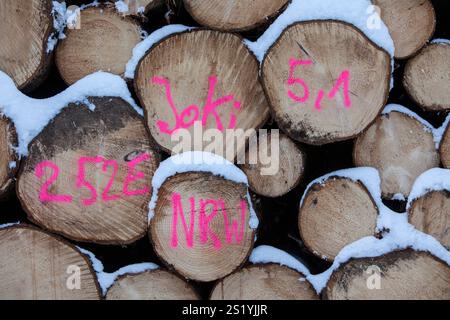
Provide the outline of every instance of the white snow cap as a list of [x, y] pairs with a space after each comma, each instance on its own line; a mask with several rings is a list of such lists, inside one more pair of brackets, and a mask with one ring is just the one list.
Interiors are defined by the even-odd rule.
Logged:
[[109, 73], [99, 72], [93, 73], [78, 81], [64, 91], [52, 97], [45, 99], [34, 99], [25, 95], [17, 89], [12, 79], [5, 72], [0, 71], [0, 111], [13, 121], [18, 135], [19, 145], [17, 150], [20, 156], [25, 156], [28, 152], [28, 145], [60, 111], [70, 103], [84, 103], [88, 105], [92, 108], [94, 106], [86, 99], [89, 97], [119, 97], [127, 102], [142, 116], [142, 111], [136, 104], [133, 99], [124, 80], [120, 77]]
[[185, 31], [194, 29], [194, 28], [182, 25], [175, 24], [163, 27], [153, 32], [147, 37], [142, 41], [135, 46], [132, 57], [128, 62], [126, 66], [125, 77], [131, 79], [133, 79], [135, 75], [135, 71], [139, 62], [152, 47], [157, 43], [166, 37], [173, 34], [180, 33]]
[[407, 209], [409, 209], [413, 201], [431, 192], [436, 191], [444, 191], [442, 190], [450, 191], [450, 169], [433, 168], [421, 174], [416, 180], [413, 185], [412, 189], [408, 198]]
[[[377, 170], [373, 168], [354, 168], [330, 173], [311, 182], [302, 198], [301, 203], [306, 194], [311, 186], [316, 183], [322, 183], [334, 177], [343, 177], [362, 182], [366, 187], [377, 205], [379, 211], [379, 215], [377, 223], [377, 230], [382, 232], [382, 239], [378, 239], [373, 236], [365, 237], [350, 244], [344, 247], [335, 258], [331, 267], [323, 273], [316, 275], [309, 275], [307, 278], [319, 294], [326, 285], [333, 272], [342, 264], [353, 258], [377, 257], [393, 251], [409, 248], [419, 251], [425, 251], [429, 252], [449, 265], [450, 265], [450, 252], [432, 236], [423, 233], [415, 229], [408, 221], [406, 213], [401, 214], [394, 212], [384, 205], [381, 199], [381, 193], [380, 178]], [[449, 170], [444, 170], [448, 173], [442, 173], [442, 169], [432, 169], [430, 174], [424, 173], [418, 180], [418, 184], [422, 185], [421, 180], [428, 181], [424, 184], [431, 185], [435, 188], [439, 187], [445, 183], [444, 187], [448, 187], [450, 179]], [[438, 175], [442, 175], [442, 179], [436, 182]]]
[[450, 44], [450, 40], [449, 39], [445, 39], [439, 38], [437, 39], [435, 39], [430, 42], [433, 43], [439, 43]]
[[91, 262], [93, 268], [97, 275], [97, 279], [100, 287], [102, 291], [102, 295], [105, 296], [108, 290], [120, 276], [127, 274], [136, 274], [151, 270], [155, 270], [159, 268], [159, 266], [153, 263], [142, 263], [130, 265], [123, 267], [116, 271], [112, 273], [104, 272], [104, 267], [102, 262], [91, 252], [82, 248], [78, 247], [79, 251], [88, 257]]
[[[207, 172], [239, 184], [241, 183], [248, 186], [248, 179], [244, 172], [232, 163], [220, 156], [207, 152], [195, 151], [191, 151], [175, 155], [163, 161], [155, 172], [152, 181], [152, 197], [149, 206], [149, 213], [148, 217], [149, 221], [153, 218], [159, 190], [163, 183], [170, 177], [180, 173], [193, 172]], [[258, 218], [253, 208], [251, 199], [248, 192], [247, 197], [250, 213], [250, 227], [255, 230], [258, 226]]]
[[288, 26], [300, 21], [321, 20], [328, 20], [330, 19], [343, 21], [352, 24], [363, 32], [370, 39], [379, 46], [386, 50], [393, 58], [394, 54], [394, 44], [387, 27], [378, 15], [377, 24], [371, 25], [371, 18], [376, 12], [370, 0], [293, 0], [287, 8], [271, 25], [261, 37], [255, 42], [246, 41], [246, 45], [255, 53], [259, 61], [262, 61], [268, 50], [281, 34]]
[[300, 261], [291, 255], [284, 251], [274, 247], [265, 245], [261, 245], [254, 249], [249, 257], [249, 261], [254, 264], [264, 264], [273, 263], [288, 267], [299, 272], [305, 276], [309, 276], [310, 272], [306, 266]]

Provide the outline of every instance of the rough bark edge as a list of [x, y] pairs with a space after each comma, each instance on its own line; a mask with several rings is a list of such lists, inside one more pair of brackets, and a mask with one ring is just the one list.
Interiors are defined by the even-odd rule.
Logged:
[[425, 112], [431, 112], [436, 113], [450, 111], [450, 105], [445, 105], [433, 104], [433, 106], [436, 106], [440, 109], [434, 109], [429, 107], [422, 104], [412, 95], [407, 88], [406, 83], [406, 75], [408, 74], [414, 59], [418, 57], [423, 51], [432, 46], [450, 46], [450, 44], [437, 42], [439, 43], [429, 43], [420, 48], [418, 52], [407, 61], [405, 67], [404, 72], [402, 78], [402, 83], [404, 91], [409, 98], [418, 106]]
[[352, 258], [347, 261], [343, 263], [335, 270], [333, 272], [328, 281], [326, 285], [322, 290], [320, 295], [323, 300], [330, 300], [330, 298], [327, 291], [329, 286], [332, 285], [334, 286], [337, 280], [336, 278], [336, 274], [342, 271], [345, 266], [349, 263], [356, 261], [360, 261], [367, 260], [372, 261], [374, 265], [376, 260], [380, 260], [386, 257], [386, 256], [391, 259], [393, 254], [395, 259], [398, 256], [402, 257], [404, 256], [408, 256], [414, 253], [423, 253], [428, 255], [436, 261], [442, 263], [446, 263], [441, 260], [432, 254], [426, 251], [415, 250], [409, 247], [405, 249], [397, 249], [381, 255], [374, 257], [370, 257]]
[[[444, 152], [444, 148], [443, 150], [444, 144], [444, 142], [446, 142], [450, 143], [450, 122], [449, 123], [446, 128], [442, 137], [442, 142], [441, 140], [438, 152], [440, 157], [441, 163], [442, 164], [444, 168], [446, 168], [450, 169], [450, 162], [444, 164], [444, 160], [443, 162], [444, 156], [443, 157]], [[445, 137], [449, 137], [449, 138], [445, 139], [447, 138]], [[447, 139], [449, 140], [447, 141], [446, 141]]]
[[[137, 236], [125, 242], [121, 241], [96, 241], [83, 239], [71, 236], [64, 232], [58, 232], [44, 226], [40, 223], [34, 219], [26, 203], [22, 199], [19, 195], [19, 182], [25, 169], [25, 161], [21, 161], [20, 168], [17, 174], [17, 182], [15, 185], [15, 191], [20, 204], [27, 217], [32, 223], [37, 225], [43, 230], [50, 234], [57, 234], [69, 240], [87, 244], [111, 245], [115, 245], [126, 246], [132, 244], [141, 239], [145, 237], [148, 231], [148, 223], [145, 231]], [[50, 124], [54, 122], [57, 117], [59, 117], [64, 110], [76, 102], [72, 102], [61, 110], [41, 131], [37, 136], [32, 139], [28, 145], [33, 144], [41, 134], [41, 133], [45, 131]], [[159, 165], [161, 159], [161, 155], [156, 148], [154, 153], [158, 156], [157, 160]], [[101, 97], [100, 99], [114, 98], [121, 99], [124, 103], [129, 105], [129, 103], [119, 97]], [[84, 107], [89, 110], [85, 104], [81, 102], [81, 105], [75, 107]], [[145, 212], [147, 212], [148, 203], [146, 203], [144, 209]], [[130, 105], [130, 110], [134, 111]], [[144, 121], [141, 117], [139, 121]], [[26, 158], [22, 159], [26, 161]], [[144, 131], [148, 134], [146, 130]], [[148, 202], [151, 200], [149, 198]], [[151, 147], [151, 141], [150, 144]]]
[[55, 30], [53, 24], [53, 20], [52, 9], [53, 11], [52, 1], [47, 0], [45, 9], [44, 14], [49, 17], [49, 26], [45, 32], [43, 41], [42, 46], [42, 55], [40, 63], [38, 67], [34, 72], [28, 79], [28, 80], [21, 85], [16, 87], [20, 90], [26, 93], [28, 93], [39, 87], [42, 82], [46, 79], [50, 70], [52, 63], [54, 50], [51, 52], [47, 52], [47, 43], [51, 33]]
[[8, 199], [12, 192], [15, 188], [15, 183], [17, 175], [19, 170], [20, 164], [20, 159], [16, 151], [14, 148], [18, 147], [18, 138], [16, 129], [13, 121], [4, 115], [0, 111], [0, 118], [7, 123], [10, 130], [11, 136], [10, 134], [11, 141], [9, 141], [12, 145], [13, 156], [11, 160], [16, 162], [16, 167], [12, 168], [8, 166], [8, 178], [3, 185], [0, 185], [0, 202]]
[[[201, 296], [192, 284], [192, 281], [184, 278], [178, 274], [169, 270], [159, 268], [157, 269], [152, 270], [148, 270], [141, 272], [136, 273], [130, 272], [128, 272], [124, 274], [117, 277], [114, 281], [112, 285], [108, 288], [104, 297], [103, 296], [104, 300], [108, 300], [107, 297], [110, 290], [118, 281], [128, 277], [130, 276], [134, 276], [146, 273], [149, 274], [159, 271], [163, 271], [168, 273], [184, 282], [192, 291], [199, 301], [200, 299], [201, 301]], [[191, 300], [183, 300], [186, 301], [193, 301]]]
[[96, 289], [99, 300], [103, 299], [101, 292], [100, 286], [98, 280], [97, 274], [92, 265], [92, 263], [88, 256], [82, 253], [77, 247], [67, 240], [55, 234], [48, 232], [33, 225], [25, 223], [20, 223], [20, 224], [7, 227], [1, 230], [23, 229], [27, 229], [39, 232], [44, 234], [50, 237], [64, 245], [68, 246], [80, 255], [86, 263], [90, 272], [93, 276]]
[[[139, 77], [139, 71], [142, 63], [145, 58], [155, 49], [164, 42], [170, 38], [180, 36], [186, 34], [202, 31], [211, 31], [220, 33], [225, 34], [229, 34], [238, 38], [239, 38], [242, 44], [248, 52], [250, 56], [254, 60], [257, 65], [259, 72], [260, 70], [260, 66], [255, 54], [245, 45], [244, 41], [244, 37], [238, 34], [230, 32], [216, 30], [208, 28], [201, 27], [180, 32], [169, 35], [163, 38], [159, 41], [152, 45], [151, 47], [140, 60], [136, 66], [134, 79], [129, 80], [133, 82], [133, 87], [141, 107], [144, 113], [144, 123], [151, 137], [151, 140], [155, 142], [159, 149], [165, 153], [172, 154], [172, 151], [160, 145], [151, 133], [149, 125], [149, 117], [147, 109], [142, 102], [143, 101], [142, 97], [143, 97], [142, 93], [137, 84], [137, 80]], [[257, 74], [257, 83], [259, 83], [262, 89], [262, 92], [267, 102], [268, 108], [270, 112], [270, 104], [265, 93], [264, 87], [260, 77]], [[266, 118], [258, 125], [253, 129], [257, 130], [261, 129], [270, 118], [271, 116], [269, 111]], [[235, 161], [237, 156], [236, 154], [234, 161]]]
[[[248, 252], [246, 256], [240, 264], [228, 274], [218, 279], [209, 281], [193, 279], [190, 278], [186, 275], [176, 269], [174, 265], [171, 264], [162, 257], [159, 252], [155, 249], [156, 245], [152, 237], [152, 228], [155, 218], [154, 216], [150, 221], [148, 225], [148, 230], [147, 232], [150, 244], [154, 252], [160, 261], [161, 261], [168, 271], [178, 275], [186, 281], [193, 281], [201, 283], [207, 283], [211, 282], [218, 281], [231, 274], [242, 269], [246, 264], [254, 248], [255, 242], [259, 229], [252, 229], [251, 240], [251, 244], [249, 248]], [[221, 177], [208, 172], [188, 171], [190, 172], [177, 173], [180, 174], [203, 173], [209, 176], [213, 176], [223, 178], [221, 179], [228, 180]], [[162, 187], [166, 182], [170, 180], [173, 176], [166, 179], [161, 186]], [[258, 218], [260, 218], [259, 214], [255, 209], [254, 211]], [[246, 201], [252, 202], [251, 198]], [[248, 204], [253, 206], [253, 202]]]
[[313, 286], [309, 280], [307, 280], [305, 275], [297, 270], [291, 268], [285, 265], [278, 264], [273, 262], [269, 262], [267, 263], [263, 263], [249, 264], [241, 267], [223, 278], [216, 280], [208, 296], [208, 300], [213, 301], [224, 301], [222, 300], [211, 300], [213, 292], [215, 291], [222, 281], [231, 276], [236, 274], [244, 269], [249, 269], [258, 268], [266, 266], [274, 266], [293, 271], [298, 273], [299, 275], [300, 276], [305, 278], [308, 285], [318, 298], [318, 300], [322, 300], [321, 299], [320, 295], [316, 292]]
[[[370, 123], [359, 133], [349, 137], [330, 140], [325, 138], [312, 142], [305, 138], [305, 134], [302, 132], [291, 132], [292, 130], [285, 129], [284, 126], [285, 122], [276, 114], [274, 106], [269, 97], [265, 79], [265, 75], [264, 71], [267, 58], [272, 49], [278, 44], [280, 40], [290, 28], [298, 25], [315, 24], [313, 23], [330, 22], [339, 23], [348, 26], [358, 33], [377, 49], [381, 51], [392, 61], [391, 57], [388, 52], [370, 39], [359, 29], [352, 24], [343, 21], [331, 19], [327, 19], [323, 20], [313, 20], [296, 22], [287, 26], [273, 44], [269, 48], [266, 52], [260, 66], [260, 77], [266, 99], [269, 106], [270, 114], [272, 118], [277, 124], [281, 131], [293, 140], [301, 142], [308, 145], [317, 146], [322, 146], [328, 144], [350, 140], [360, 135], [360, 134], [374, 123], [377, 117]], [[385, 98], [377, 116], [379, 116], [384, 108], [388, 101], [390, 90], [390, 81], [392, 73], [392, 68], [389, 63], [389, 69], [387, 73], [386, 82]]]
[[[301, 224], [302, 215], [302, 211], [306, 202], [307, 197], [308, 197], [311, 190], [318, 187], [321, 188], [323, 183], [316, 182], [305, 190], [305, 196], [304, 200], [302, 204], [298, 210], [298, 221], [297, 223], [300, 237], [306, 249], [315, 256], [323, 260], [322, 255], [311, 248], [310, 244], [304, 239]], [[374, 207], [377, 212], [379, 217], [380, 213], [380, 209], [377, 205], [372, 195], [367, 188], [364, 183], [359, 180], [354, 181], [346, 177], [339, 176], [331, 176], [324, 181], [324, 184], [331, 180], [341, 180], [353, 182], [357, 184], [363, 188], [366, 192], [370, 199]], [[375, 225], [373, 236], [378, 238], [380, 236]], [[333, 262], [336, 257], [333, 258], [331, 257], [324, 261]]]
[[[139, 30], [143, 30], [140, 22], [141, 20], [139, 16], [127, 15], [123, 15], [115, 9], [115, 4], [107, 2], [108, 3], [99, 3], [98, 6], [89, 7], [82, 11], [91, 10], [105, 10], [111, 11], [110, 13], [116, 14], [120, 19], [125, 20], [130, 23], [136, 26]], [[54, 53], [54, 61], [59, 74], [64, 83], [70, 87], [78, 81], [71, 84], [65, 79], [63, 74], [60, 70], [62, 65], [66, 60], [61, 60], [58, 46], [53, 50], [52, 54]], [[120, 77], [128, 84], [132, 79], [129, 79], [124, 76], [126, 69], [123, 74], [117, 75]], [[63, 42], [69, 38], [67, 37], [59, 42]], [[131, 54], [130, 58], [131, 60], [132, 56]], [[102, 71], [101, 69], [96, 71]], [[83, 76], [80, 80], [84, 78]]]
[[[287, 9], [287, 7], [291, 4], [292, 0], [285, 0], [285, 4], [284, 4], [277, 10], [271, 14], [256, 22], [248, 26], [239, 28], [230, 28], [232, 29], [218, 27], [208, 26], [205, 24], [203, 24], [193, 15], [191, 7], [187, 5], [185, 0], [182, 0], [183, 5], [186, 10], [191, 17], [195, 21], [201, 25], [206, 27], [212, 30], [226, 32], [244, 32], [253, 30], [270, 24], [270, 20], [278, 16]], [[226, 1], [228, 0], [221, 0]]]

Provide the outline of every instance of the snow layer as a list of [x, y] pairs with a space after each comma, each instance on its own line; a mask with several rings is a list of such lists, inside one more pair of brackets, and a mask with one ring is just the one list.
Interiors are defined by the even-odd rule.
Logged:
[[[406, 213], [401, 214], [394, 212], [384, 205], [381, 199], [381, 193], [380, 178], [377, 170], [373, 168], [354, 168], [352, 169], [342, 170], [331, 173], [317, 179], [310, 183], [301, 200], [301, 204], [309, 188], [315, 183], [322, 183], [334, 177], [345, 177], [355, 181], [360, 181], [365, 185], [375, 202], [379, 210], [379, 215], [377, 223], [377, 230], [382, 232], [382, 239], [378, 239], [373, 236], [365, 237], [343, 248], [336, 257], [331, 267], [323, 273], [316, 275], [307, 275], [307, 280], [309, 280], [319, 294], [326, 285], [333, 272], [342, 264], [353, 258], [376, 257], [397, 250], [409, 248], [419, 251], [427, 251], [450, 265], [450, 252], [433, 237], [423, 233], [414, 228], [408, 221]], [[427, 190], [426, 186], [434, 188], [450, 188], [450, 170], [436, 169], [432, 169], [418, 178], [415, 185], [418, 184], [417, 191], [413, 191], [412, 196], [420, 194], [422, 190]], [[283, 263], [288, 264], [288, 259], [284, 258]]]
[[449, 39], [445, 39], [437, 38], [439, 39], [435, 39], [430, 42], [433, 43], [441, 43], [450, 44], [450, 40]]
[[21, 222], [13, 222], [15, 223], [11, 223], [1, 224], [0, 226], [0, 230], [3, 229], [17, 225], [21, 224], [19, 223]]
[[288, 267], [299, 272], [305, 276], [309, 276], [310, 272], [306, 266], [294, 257], [286, 252], [277, 248], [270, 246], [265, 245], [261, 245], [254, 249], [249, 257], [249, 261], [254, 264], [260, 264], [275, 263], [284, 266]]
[[424, 126], [424, 130], [428, 132], [432, 133], [435, 144], [436, 149], [438, 149], [440, 145], [441, 140], [447, 126], [450, 121], [450, 114], [447, 118], [442, 127], [438, 128], [433, 127], [431, 124], [409, 109], [401, 105], [395, 104], [388, 104], [385, 108], [381, 114], [388, 114], [391, 112], [397, 112], [405, 114], [417, 120]]
[[[152, 195], [149, 207], [149, 212], [148, 217], [149, 221], [153, 218], [158, 196], [159, 189], [166, 180], [170, 177], [180, 173], [193, 172], [207, 172], [239, 184], [241, 183], [248, 186], [248, 179], [244, 172], [232, 163], [222, 157], [208, 152], [191, 151], [175, 155], [163, 161], [155, 172], [152, 181]], [[257, 229], [259, 222], [257, 216], [253, 208], [251, 199], [248, 192], [247, 196], [250, 212], [250, 219], [249, 224], [252, 229]]]
[[142, 116], [142, 111], [136, 104], [133, 99], [124, 80], [118, 76], [109, 73], [97, 72], [87, 76], [57, 95], [46, 99], [34, 99], [25, 95], [16, 88], [12, 79], [5, 72], [0, 71], [0, 111], [12, 120], [15, 125], [19, 140], [18, 152], [20, 156], [25, 156], [28, 152], [28, 145], [43, 129], [60, 111], [70, 103], [83, 103], [88, 104], [92, 109], [93, 105], [86, 99], [89, 97], [120, 97], [131, 105]]
[[104, 272], [104, 267], [101, 261], [97, 259], [93, 253], [87, 250], [77, 247], [80, 251], [90, 259], [93, 268], [97, 275], [98, 282], [104, 296], [106, 295], [107, 291], [114, 283], [117, 279], [119, 277], [126, 274], [136, 274], [151, 270], [159, 269], [159, 266], [153, 263], [143, 263], [135, 264], [123, 267], [116, 271], [111, 273]]
[[407, 210], [409, 209], [413, 201], [419, 198], [432, 191], [440, 191], [445, 190], [450, 191], [450, 169], [433, 168], [421, 174], [416, 180], [413, 185], [412, 189], [408, 198], [407, 206]]
[[141, 42], [137, 44], [133, 50], [133, 54], [131, 59], [128, 62], [126, 66], [125, 77], [131, 79], [133, 79], [135, 75], [135, 71], [139, 62], [145, 55], [153, 46], [164, 38], [170, 35], [182, 32], [193, 29], [192, 27], [188, 27], [183, 25], [174, 24], [163, 27], [153, 32]]
[[371, 0], [293, 0], [287, 8], [274, 22], [259, 39], [255, 42], [246, 41], [247, 46], [252, 50], [257, 57], [259, 61], [262, 61], [268, 50], [279, 37], [286, 28], [296, 22], [314, 20], [326, 20], [330, 19], [344, 21], [355, 26], [368, 36], [367, 37], [379, 46], [383, 48], [393, 57], [394, 55], [394, 43], [385, 24], [379, 19], [380, 24], [375, 27], [370, 25], [369, 18], [373, 13]]

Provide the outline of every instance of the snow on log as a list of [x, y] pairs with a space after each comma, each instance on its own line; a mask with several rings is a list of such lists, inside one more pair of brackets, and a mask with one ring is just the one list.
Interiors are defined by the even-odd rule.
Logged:
[[[272, 149], [272, 134], [268, 134], [263, 137], [261, 144], [261, 134], [258, 140], [258, 148], [248, 147], [245, 158], [247, 159], [246, 164], [241, 165], [241, 168], [248, 177], [250, 189], [260, 195], [268, 197], [279, 197], [286, 194], [298, 185], [304, 173], [305, 160], [305, 154], [300, 147], [284, 134], [279, 135], [275, 143], [279, 143], [278, 149]], [[278, 161], [276, 168], [272, 168], [268, 168], [267, 164], [262, 163], [261, 158], [255, 154], [255, 153], [271, 155], [276, 153], [279, 154]], [[259, 159], [255, 163], [249, 163], [249, 159], [253, 157]], [[277, 172], [271, 172], [273, 169]]]
[[[233, 34], [216, 31], [195, 29], [166, 37], [149, 51], [139, 63], [135, 78], [135, 86], [138, 97], [145, 112], [147, 124], [154, 139], [165, 151], [172, 152], [179, 142], [171, 136], [185, 128], [196, 140], [203, 138], [195, 133], [200, 130], [194, 130], [196, 123], [204, 131], [212, 128], [217, 133], [224, 133], [228, 129], [234, 129], [237, 134], [239, 129], [246, 130], [260, 128], [269, 117], [269, 111], [263, 91], [258, 79], [259, 66], [257, 61], [242, 42], [241, 38]], [[246, 138], [238, 140], [233, 151], [227, 159], [233, 161], [237, 153], [245, 151]], [[219, 139], [224, 147], [234, 142], [235, 135], [222, 135]], [[199, 147], [197, 143], [192, 148], [198, 152], [211, 143], [203, 140]]]
[[441, 128], [444, 130], [444, 134], [443, 134], [440, 146], [440, 155], [441, 161], [444, 167], [450, 169], [450, 114], [448, 117], [449, 120], [446, 128]]
[[131, 243], [144, 236], [147, 230], [147, 206], [151, 192], [150, 180], [159, 163], [159, 156], [150, 143], [148, 135], [141, 117], [121, 98], [90, 98], [88, 104], [71, 104], [62, 110], [29, 145], [29, 153], [19, 174], [17, 193], [23, 207], [32, 221], [53, 232], [61, 234], [73, 240], [106, 244], [126, 244]]
[[374, 167], [379, 171], [381, 178], [381, 187], [383, 197], [389, 199], [395, 198], [404, 199], [408, 197], [415, 179], [421, 174], [429, 169], [439, 166], [439, 155], [436, 149], [431, 125], [425, 125], [415, 117], [403, 112], [402, 109], [395, 109], [390, 112], [386, 112], [377, 118], [375, 122], [362, 134], [355, 141], [353, 153], [353, 159], [356, 166], [369, 167]]
[[262, 64], [262, 80], [274, 117], [278, 124], [291, 138], [309, 144], [320, 145], [353, 138], [366, 128], [375, 118], [384, 106], [388, 95], [390, 83], [391, 62], [389, 54], [371, 41], [358, 29], [344, 22], [332, 21], [309, 21], [295, 24], [286, 29], [268, 52]]
[[215, 286], [210, 297], [211, 300], [318, 300], [318, 296], [309, 282], [304, 277], [301, 273], [287, 267], [274, 264], [263, 264], [259, 265], [252, 265], [236, 272], [219, 281]]
[[100, 292], [95, 273], [88, 259], [77, 249], [69, 243], [30, 226], [22, 225], [17, 225], [0, 229], [0, 254], [2, 258], [0, 266], [0, 299], [17, 300], [100, 300]]
[[448, 89], [450, 84], [450, 43], [439, 42], [430, 44], [423, 49], [406, 64], [403, 81], [404, 86], [407, 92], [412, 99], [425, 110], [430, 111], [441, 111], [450, 109], [450, 90]]
[[19, 89], [30, 90], [38, 86], [44, 77], [50, 62], [50, 56], [47, 52], [47, 42], [53, 27], [52, 8], [52, 0], [1, 0], [0, 5], [0, 69], [12, 77], [16, 85]]
[[375, 235], [378, 215], [378, 209], [375, 200], [369, 192], [365, 184], [358, 180], [354, 181], [349, 177], [331, 176], [320, 182], [313, 182], [307, 189], [300, 205], [298, 220], [298, 224], [300, 235], [306, 247], [317, 256], [325, 260], [333, 260], [340, 251], [347, 245], [366, 236], [371, 236]]
[[450, 300], [450, 269], [446, 263], [425, 252], [419, 252], [408, 250], [392, 252], [376, 258], [365, 258], [352, 260], [344, 265], [334, 272], [324, 292], [325, 298], [332, 300], [417, 300]]
[[135, 274], [126, 274], [119, 277], [111, 287], [110, 287], [106, 296], [106, 300], [198, 300], [199, 296], [192, 287], [192, 286], [178, 276], [164, 270], [158, 269]]
[[253, 29], [260, 25], [267, 23], [269, 18], [274, 16], [290, 1], [286, 0], [260, 0], [256, 1], [250, 0], [222, 1], [224, 0], [184, 0], [185, 7], [192, 17], [200, 24], [214, 29], [230, 31], [241, 31]]
[[132, 56], [132, 52], [134, 48], [141, 40], [141, 30], [139, 25], [135, 20], [130, 17], [123, 17], [112, 5], [107, 6], [91, 7], [81, 11], [80, 18], [80, 29], [68, 29], [66, 32], [66, 38], [59, 43], [56, 52], [56, 63], [59, 71], [64, 81], [70, 85], [81, 79], [87, 75], [97, 71], [104, 71], [123, 76], [125, 72], [125, 66]]
[[253, 247], [257, 222], [248, 193], [247, 179], [242, 171], [224, 159], [209, 153], [187, 152], [170, 158], [162, 163], [156, 172], [153, 181], [153, 194], [150, 206], [150, 217], [149, 235], [155, 251], [162, 260], [185, 278], [205, 282], [222, 278], [239, 268], [247, 259]]
[[114, 0], [116, 8], [121, 14], [126, 15], [130, 15], [135, 17], [139, 17], [142, 15], [148, 14], [151, 10], [156, 8], [164, 4], [165, 0]]
[[16, 173], [19, 166], [19, 160], [15, 149], [18, 143], [18, 139], [14, 125], [8, 118], [4, 116], [0, 112], [0, 199], [8, 195], [9, 192], [14, 184], [15, 178]]
[[418, 230], [431, 235], [439, 241], [444, 246], [450, 250], [450, 170], [437, 168], [434, 168], [422, 174], [415, 182], [407, 202], [408, 220]]
[[436, 24], [436, 15], [432, 3], [427, 0], [372, 0], [373, 4], [379, 7], [381, 18], [388, 28], [395, 45], [395, 57], [399, 59], [405, 59], [417, 53], [429, 40], [432, 36], [434, 32]]

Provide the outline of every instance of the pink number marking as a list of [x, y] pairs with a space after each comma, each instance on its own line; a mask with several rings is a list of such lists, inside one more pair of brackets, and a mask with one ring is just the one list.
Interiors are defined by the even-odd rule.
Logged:
[[137, 157], [133, 160], [128, 163], [128, 173], [125, 180], [123, 187], [123, 194], [127, 196], [131, 196], [142, 195], [146, 194], [150, 191], [150, 187], [146, 186], [141, 189], [135, 190], [129, 190], [129, 185], [134, 182], [145, 178], [145, 174], [143, 172], [139, 171], [135, 173], [136, 166], [141, 163], [150, 159], [151, 157], [147, 152]]
[[89, 206], [94, 204], [97, 200], [97, 192], [95, 188], [86, 180], [85, 175], [85, 165], [89, 163], [93, 164], [97, 164], [101, 163], [106, 160], [102, 156], [98, 156], [93, 158], [87, 157], [81, 157], [78, 162], [78, 173], [76, 183], [76, 187], [79, 188], [86, 187], [91, 193], [91, 198], [87, 199], [83, 199], [82, 202], [85, 206]]
[[172, 225], [172, 229], [171, 246], [175, 249], [178, 245], [178, 237], [177, 230], [178, 218], [178, 214], [180, 214], [185, 235], [186, 239], [186, 244], [189, 249], [193, 247], [194, 234], [195, 212], [195, 198], [190, 198], [191, 210], [190, 221], [190, 225], [188, 229], [187, 225], [182, 205], [181, 200], [181, 195], [176, 193], [172, 195], [173, 218]]
[[112, 167], [113, 171], [110, 179], [105, 189], [102, 194], [102, 198], [105, 202], [112, 201], [116, 200], [120, 198], [120, 195], [111, 195], [109, 194], [110, 190], [112, 187], [115, 178], [119, 169], [117, 161], [113, 160], [105, 160], [102, 170], [107, 173], [108, 167]]
[[289, 90], [288, 91], [288, 96], [292, 99], [297, 102], [303, 103], [307, 101], [309, 98], [309, 89], [307, 85], [303, 79], [301, 78], [295, 78], [294, 75], [296, 67], [303, 65], [311, 65], [313, 62], [310, 60], [306, 60], [291, 58], [289, 62], [290, 68], [289, 72], [288, 85], [291, 86], [298, 84], [302, 86], [304, 91], [304, 93], [303, 97], [300, 97], [296, 95], [293, 91]]
[[[175, 118], [175, 126], [173, 129], [169, 129], [169, 124], [164, 121], [158, 121], [157, 124], [160, 132], [171, 135], [172, 133], [181, 128], [190, 128], [200, 117], [200, 108], [196, 105], [191, 105], [187, 107], [179, 114], [175, 105], [172, 95], [170, 81], [167, 79], [159, 77], [152, 77], [152, 83], [162, 86], [165, 90], [166, 98], [173, 113]], [[218, 80], [216, 76], [209, 76], [209, 85], [206, 102], [203, 111], [203, 115], [201, 121], [204, 127], [211, 115], [215, 120], [217, 128], [221, 131], [224, 131], [224, 126], [220, 117], [216, 110], [220, 106], [228, 103], [233, 102], [232, 106], [234, 110], [239, 110], [241, 107], [241, 103], [235, 99], [234, 95], [227, 95], [214, 101], [214, 96]], [[236, 116], [232, 110], [228, 127], [231, 129], [235, 128], [237, 120]], [[190, 119], [185, 122], [185, 118]]]
[[[350, 71], [346, 70], [341, 73], [341, 74], [336, 82], [335, 86], [334, 86], [330, 92], [329, 91], [328, 97], [330, 100], [334, 98], [339, 90], [340, 87], [343, 86], [344, 101], [344, 105], [347, 109], [351, 107], [351, 101], [349, 93]], [[315, 102], [315, 108], [320, 111], [321, 109], [321, 103], [324, 96], [324, 90], [320, 89], [319, 92], [318, 96]]]
[[41, 202], [70, 202], [74, 199], [68, 195], [56, 195], [50, 194], [48, 190], [51, 185], [56, 181], [59, 175], [59, 167], [55, 164], [49, 161], [45, 161], [37, 165], [35, 170], [35, 174], [39, 179], [43, 177], [45, 168], [49, 168], [53, 170], [53, 174], [51, 176], [42, 186], [39, 194], [39, 198]]

